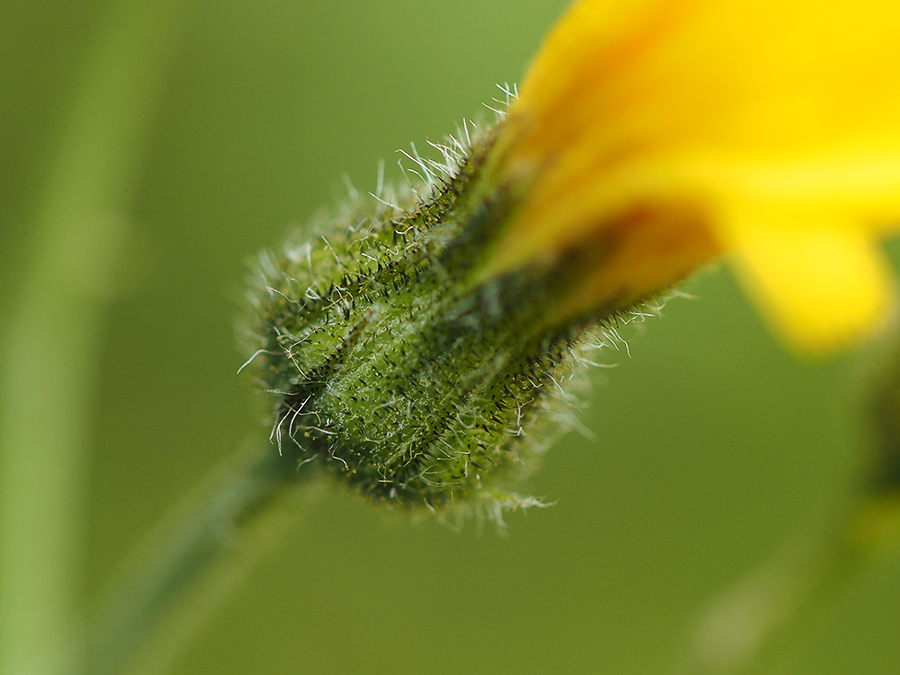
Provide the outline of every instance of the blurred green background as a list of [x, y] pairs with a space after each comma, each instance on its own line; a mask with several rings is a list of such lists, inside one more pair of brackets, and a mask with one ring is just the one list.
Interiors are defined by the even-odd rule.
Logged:
[[[619, 367], [593, 372], [594, 388], [581, 417], [597, 439], [571, 434], [549, 453], [530, 490], [556, 505], [508, 517], [509, 537], [468, 525], [459, 535], [434, 523], [414, 527], [341, 492], [328, 493], [239, 589], [177, 663], [174, 673], [665, 673], [684, 643], [687, 630], [708, 601], [747, 573], [849, 491], [861, 443], [854, 389], [858, 363], [848, 356], [824, 362], [799, 362], [769, 335], [723, 268], [703, 274], [688, 287], [697, 299], [673, 301], [630, 341], [631, 356], [611, 350], [604, 358]], [[517, 80], [566, 0], [460, 0], [440, 3], [417, 0], [261, 0], [256, 3], [200, 0], [184, 7], [179, 37], [166, 47], [164, 78], [143, 123], [147, 144], [127, 187], [128, 240], [101, 319], [98, 371], [90, 382], [84, 592], [88, 598], [150, 527], [214, 466], [243, 442], [267, 443], [258, 397], [234, 374], [246, 357], [236, 351], [233, 329], [248, 258], [345, 192], [343, 173], [362, 191], [374, 189], [379, 158], [396, 180], [396, 150], [450, 133], [463, 118], [491, 118], [481, 103], [499, 95], [494, 83]], [[35, 217], [72, 108], [81, 71], [113, 2], [6, 0], [0, 8], [0, 302], [9, 307], [35, 241]], [[900, 556], [876, 560], [783, 655], [784, 673], [896, 673], [899, 662]], [[53, 463], [54, 447], [43, 447], [34, 462]]]

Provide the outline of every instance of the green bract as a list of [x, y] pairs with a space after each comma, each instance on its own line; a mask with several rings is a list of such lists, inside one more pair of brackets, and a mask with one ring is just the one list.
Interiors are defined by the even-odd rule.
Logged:
[[[459, 503], [516, 506], [523, 500], [508, 489], [529, 472], [547, 441], [547, 430], [532, 433], [540, 419], [555, 417], [549, 391], [561, 392], [560, 381], [570, 378], [577, 344], [594, 321], [583, 319], [552, 326], [547, 318], [561, 291], [586, 268], [575, 254], [562, 262], [520, 270], [480, 283], [474, 282], [483, 253], [512, 209], [501, 189], [483, 183], [478, 174], [492, 137], [486, 136], [452, 167], [417, 160], [422, 171], [445, 170], [447, 178], [430, 181], [428, 197], [408, 196], [409, 210], [403, 210], [396, 195], [370, 203], [368, 214], [351, 207], [300, 244], [288, 243], [279, 254], [261, 256], [260, 279], [252, 296], [256, 314], [250, 362], [266, 388], [276, 395], [272, 436], [280, 451], [302, 463], [314, 461], [376, 500], [435, 509]], [[440, 146], [450, 164], [457, 159], [453, 146]]]

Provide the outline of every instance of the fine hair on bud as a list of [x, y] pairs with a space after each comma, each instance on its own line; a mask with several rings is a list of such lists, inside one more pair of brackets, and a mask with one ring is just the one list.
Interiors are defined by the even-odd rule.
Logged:
[[516, 493], [517, 486], [535, 469], [541, 454], [574, 418], [564, 388], [590, 359], [585, 353], [617, 336], [613, 325], [631, 310], [608, 302], [583, 315], [561, 317], [554, 309], [562, 296], [592, 269], [595, 260], [577, 252], [484, 279], [480, 272], [494, 240], [517, 206], [504, 187], [492, 184], [483, 171], [498, 127], [484, 131], [465, 121], [461, 133], [442, 144], [428, 144], [441, 153], [441, 161], [423, 159], [415, 149], [406, 154], [421, 182], [396, 190], [385, 187], [380, 166], [377, 192], [365, 198], [354, 191], [333, 217], [289, 238], [279, 251], [261, 253], [248, 296], [252, 314], [244, 331], [248, 359], [244, 367], [272, 397], [270, 438], [280, 454], [295, 459], [300, 471], [319, 471], [336, 477], [376, 502], [446, 515], [476, 512], [500, 520], [504, 510], [541, 503]]

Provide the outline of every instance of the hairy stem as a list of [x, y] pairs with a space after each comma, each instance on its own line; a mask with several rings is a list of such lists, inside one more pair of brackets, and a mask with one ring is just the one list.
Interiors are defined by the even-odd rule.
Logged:
[[165, 673], [171, 661], [251, 567], [266, 554], [303, 510], [298, 506], [310, 487], [306, 472], [298, 475], [297, 463], [277, 454], [271, 446], [259, 453], [239, 453], [167, 519], [149, 539], [118, 579], [109, 585], [107, 599], [91, 626], [87, 663], [80, 675], [110, 675], [122, 673]]

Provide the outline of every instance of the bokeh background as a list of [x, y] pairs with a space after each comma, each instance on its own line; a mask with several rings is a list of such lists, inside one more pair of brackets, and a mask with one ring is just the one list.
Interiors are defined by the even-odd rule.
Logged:
[[[459, 534], [432, 522], [416, 527], [339, 491], [326, 493], [219, 611], [175, 666], [174, 673], [518, 673], [666, 673], [700, 610], [849, 492], [863, 444], [855, 391], [860, 358], [852, 355], [824, 361], [801, 361], [785, 351], [761, 324], [724, 269], [713, 269], [688, 284], [694, 299], [676, 299], [629, 340], [629, 352], [609, 350], [604, 359], [617, 368], [597, 370], [581, 418], [596, 438], [570, 434], [552, 450], [530, 488], [555, 506], [509, 516], [507, 537], [469, 525]], [[499, 95], [494, 83], [517, 80], [566, 0], [379, 0], [198, 0], [185, 4], [177, 39], [168, 45], [162, 84], [145, 117], [146, 145], [130, 184], [125, 214], [130, 234], [101, 318], [98, 368], [89, 398], [83, 596], [89, 598], [133, 546], [200, 479], [243, 442], [267, 443], [258, 397], [235, 374], [245, 357], [236, 350], [233, 329], [250, 257], [344, 193], [343, 173], [362, 191], [375, 189], [377, 160], [385, 159], [389, 178], [399, 179], [396, 149], [440, 139], [464, 118], [492, 118], [482, 104]], [[12, 302], [37, 231], [33, 222], [75, 98], [79, 75], [115, 1], [5, 0], [0, 15], [0, 305]], [[900, 663], [900, 556], [889, 553], [866, 568], [777, 660], [784, 673], [895, 673]], [[53, 462], [49, 446], [34, 461]]]

